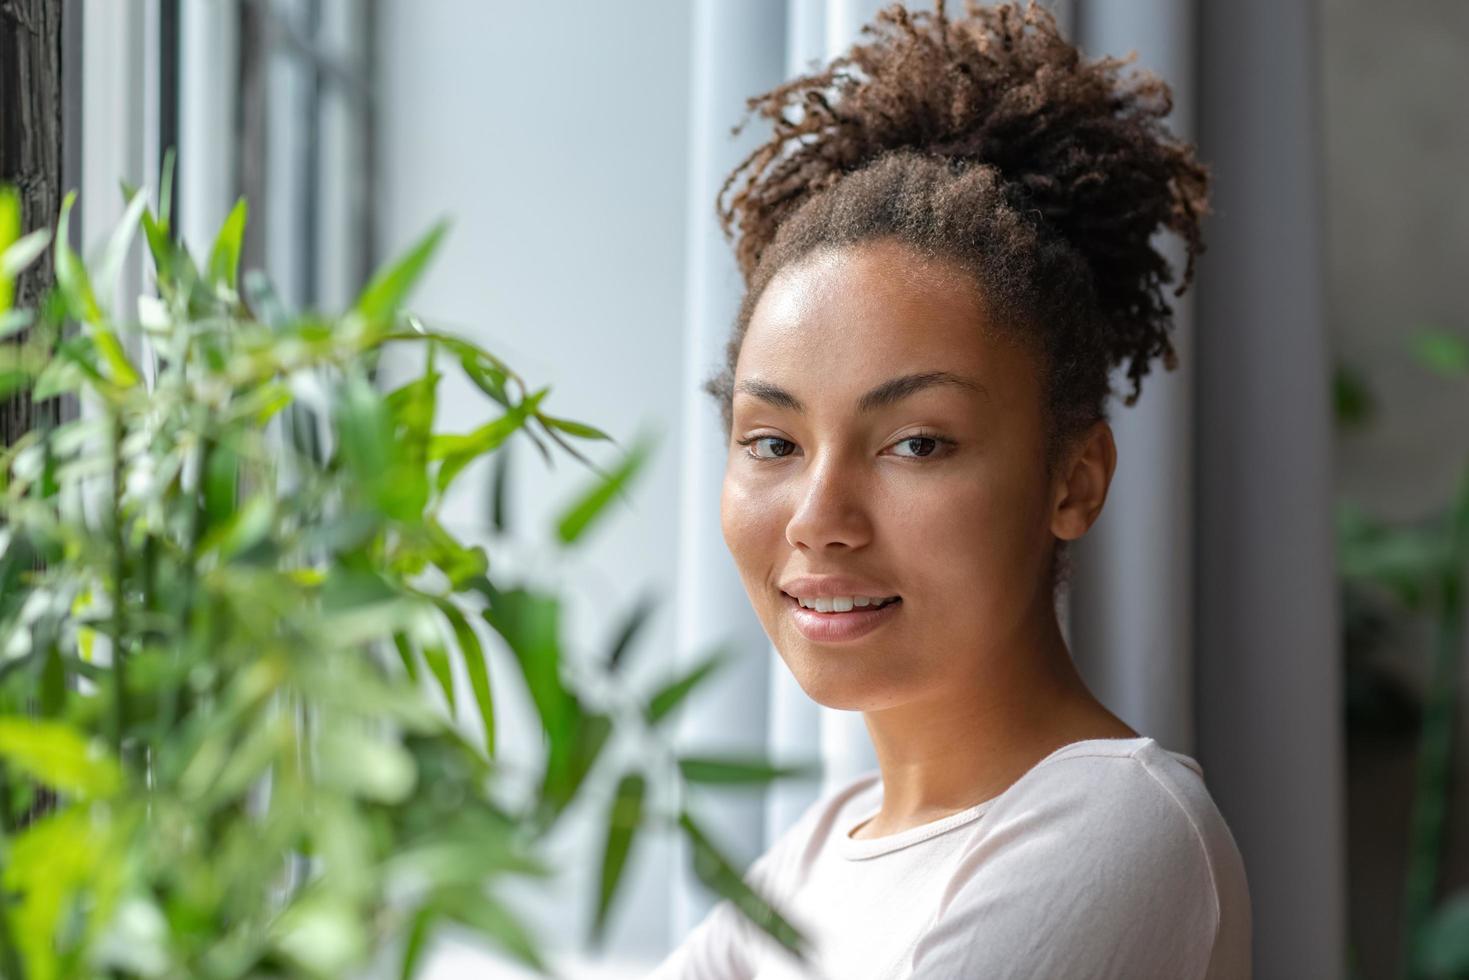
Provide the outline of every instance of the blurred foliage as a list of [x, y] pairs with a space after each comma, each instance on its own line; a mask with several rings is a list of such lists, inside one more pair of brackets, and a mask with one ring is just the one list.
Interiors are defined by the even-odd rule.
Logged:
[[[700, 878], [791, 949], [805, 949], [798, 933], [742, 880], [686, 803], [685, 782], [760, 783], [810, 772], [746, 759], [677, 758], [662, 730], [675, 709], [728, 658], [719, 650], [650, 692], [634, 692], [619, 672], [652, 608], [646, 599], [628, 615], [599, 671], [607, 691], [596, 703], [565, 669], [559, 596], [500, 575], [485, 547], [460, 540], [439, 518], [444, 497], [470, 464], [491, 455], [494, 527], [504, 530], [505, 443], [523, 435], [550, 460], [549, 442], [589, 465], [569, 440], [609, 440], [599, 429], [545, 413], [544, 398], [490, 351], [406, 315], [402, 306], [445, 233], [442, 225], [376, 274], [347, 312], [288, 312], [259, 273], [238, 274], [247, 205], [234, 206], [201, 266], [143, 194], [125, 187], [125, 217], [97, 257], [85, 264], [68, 243], [69, 194], [55, 227], [22, 237], [15, 195], [0, 196], [0, 391], [42, 399], [73, 391], [85, 407], [80, 419], [23, 435], [0, 460], [0, 975], [31, 980], [86, 976], [175, 978], [338, 977], [392, 955], [399, 976], [414, 976], [433, 930], [447, 922], [482, 936], [529, 967], [549, 973], [540, 943], [495, 888], [511, 877], [543, 882], [555, 872], [539, 852], [617, 737], [646, 746], [614, 773], [589, 942], [601, 943], [634, 842], [651, 826], [685, 835]], [[539, 716], [545, 764], [530, 774], [500, 762], [488, 654], [506, 649]], [[650, 450], [641, 440], [609, 474], [600, 471], [555, 523], [552, 551], [581, 541], [628, 485]], [[494, 417], [465, 433], [435, 429], [437, 391], [446, 364], [463, 371]], [[137, 297], [136, 311], [112, 308], [119, 270], [140, 224], [155, 271], [156, 293]], [[38, 309], [12, 309], [14, 278], [51, 244], [58, 288]], [[421, 354], [422, 373], [385, 394], [372, 379], [386, 347]], [[466, 736], [457, 723], [453, 661], [459, 660], [483, 740]]]
[[[1349, 500], [1339, 503], [1336, 515], [1339, 566], [1341, 570], [1346, 664], [1347, 723], [1350, 731], [1402, 734], [1417, 731], [1418, 741], [1405, 888], [1401, 974], [1404, 978], [1469, 977], [1469, 892], [1463, 890], [1438, 903], [1454, 768], [1455, 715], [1461, 708], [1458, 689], [1466, 640], [1464, 613], [1466, 574], [1469, 569], [1469, 463], [1466, 459], [1457, 487], [1445, 507], [1423, 520], [1392, 523], [1374, 518]], [[1428, 683], [1421, 701], [1371, 659], [1374, 652], [1399, 640], [1403, 622], [1410, 617], [1428, 617], [1433, 634]], [[1408, 350], [1424, 368], [1444, 378], [1469, 382], [1469, 339], [1447, 331], [1421, 330], [1411, 337]], [[1376, 404], [1362, 375], [1344, 366], [1337, 369], [1335, 382], [1337, 421], [1345, 429], [1363, 428], [1373, 416]]]

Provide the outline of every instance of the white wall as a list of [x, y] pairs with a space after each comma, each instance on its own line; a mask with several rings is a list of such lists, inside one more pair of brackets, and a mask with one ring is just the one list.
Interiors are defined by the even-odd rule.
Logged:
[[[503, 357], [533, 385], [552, 385], [547, 411], [595, 424], [627, 445], [644, 426], [661, 429], [660, 449], [631, 494], [633, 504], [594, 533], [566, 587], [572, 603], [565, 630], [569, 646], [604, 648], [619, 616], [647, 585], [671, 598], [676, 546], [683, 344], [689, 13], [683, 0], [614, 4], [576, 4], [383, 0], [380, 45], [381, 243], [388, 255], [398, 251], [442, 215], [453, 215], [453, 229], [412, 305], [430, 318], [475, 338]], [[613, 924], [609, 954], [661, 950], [666, 944], [669, 849], [648, 839], [635, 852]], [[533, 924], [549, 944], [581, 943], [590, 911], [579, 897], [595, 894], [600, 806], [569, 828], [561, 900], [539, 903]], [[548, 542], [552, 514], [590, 475], [564, 454], [550, 473], [528, 441], [515, 446], [514, 517], [531, 541]], [[505, 752], [536, 737], [527, 706], [508, 662], [490, 665], [502, 713], [499, 734]], [[638, 679], [672, 667], [673, 607], [666, 597], [629, 667]], [[440, 406], [440, 427], [464, 432], [494, 415], [461, 385], [445, 386]], [[484, 470], [460, 478], [469, 486], [454, 513], [462, 521], [484, 521]], [[611, 462], [606, 446], [586, 444], [596, 460]]]

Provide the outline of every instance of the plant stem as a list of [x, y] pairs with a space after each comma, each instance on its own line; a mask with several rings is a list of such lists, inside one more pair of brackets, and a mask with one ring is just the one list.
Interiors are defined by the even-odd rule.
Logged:
[[1457, 568], [1450, 567], [1439, 577], [1442, 607], [1436, 626], [1436, 638], [1420, 736], [1411, 822], [1408, 875], [1406, 884], [1400, 972], [1408, 980], [1415, 980], [1423, 975], [1416, 961], [1419, 938], [1433, 912], [1449, 797], [1459, 661], [1464, 642], [1462, 582]]

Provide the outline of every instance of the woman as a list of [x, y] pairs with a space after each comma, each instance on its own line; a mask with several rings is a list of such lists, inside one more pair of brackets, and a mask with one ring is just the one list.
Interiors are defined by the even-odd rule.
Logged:
[[1189, 258], [1177, 295], [1191, 282], [1209, 173], [1159, 122], [1172, 108], [1167, 86], [1146, 73], [1120, 78], [1116, 59], [1085, 62], [1034, 2], [1028, 8], [971, 6], [962, 20], [890, 7], [846, 58], [751, 101], [775, 132], [725, 183], [719, 209], [748, 286], [722, 372], [707, 388], [720, 401], [730, 444], [721, 508], [724, 536], [765, 630], [805, 693], [825, 706], [863, 712], [880, 767], [819, 800], [752, 865], [745, 878], [814, 942], [807, 967], [722, 901], [652, 975], [657, 980], [1048, 977], [1248, 978], [1251, 914], [1241, 857], [1194, 761], [1135, 731], [1092, 696], [1074, 667], [1057, 621], [1055, 591], [1067, 580], [1066, 548], [1099, 518], [1117, 459], [1104, 405], [1112, 368], [1126, 361], [1132, 405], [1155, 356], [1172, 369], [1171, 310], [1161, 293], [1173, 271], [1149, 241], [1160, 227], [1183, 237]]

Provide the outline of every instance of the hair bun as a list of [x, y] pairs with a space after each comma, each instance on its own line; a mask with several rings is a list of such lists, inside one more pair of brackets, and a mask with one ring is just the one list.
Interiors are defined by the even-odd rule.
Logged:
[[[1174, 356], [1166, 338], [1144, 333], [1172, 313], [1159, 288], [1175, 278], [1167, 261], [1150, 243], [1160, 226], [1178, 233], [1187, 245], [1187, 263], [1176, 296], [1192, 281], [1196, 256], [1204, 251], [1198, 221], [1207, 212], [1208, 169], [1160, 122], [1172, 109], [1172, 94], [1161, 78], [1140, 69], [1125, 78], [1118, 72], [1136, 57], [1088, 60], [1059, 31], [1052, 13], [1036, 4], [988, 6], [966, 0], [966, 17], [950, 20], [937, 0], [933, 12], [910, 12], [898, 3], [879, 12], [850, 51], [816, 73], [796, 78], [747, 102], [749, 113], [736, 132], [755, 114], [773, 121], [774, 135], [732, 171], [718, 195], [718, 215], [748, 281], [781, 221], [812, 196], [885, 154], [905, 148], [952, 160], [957, 167], [993, 167], [1017, 211], [1033, 216], [1082, 255], [1092, 271], [1101, 311], [1142, 352]], [[741, 176], [747, 183], [730, 195]]]

